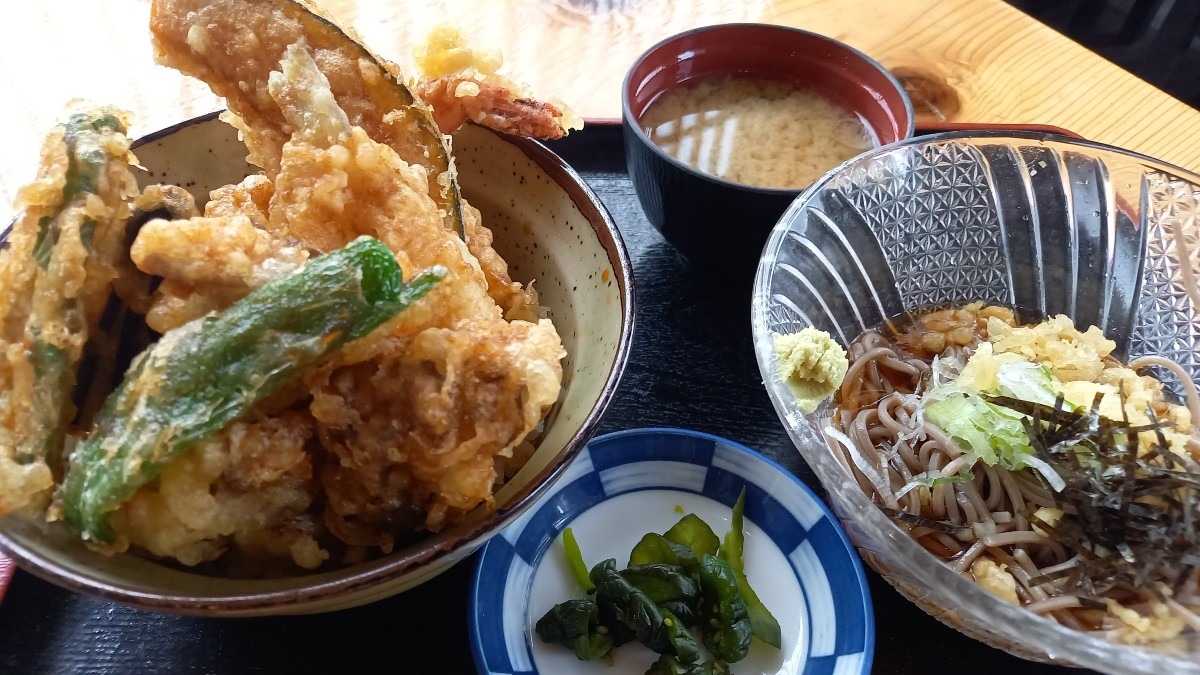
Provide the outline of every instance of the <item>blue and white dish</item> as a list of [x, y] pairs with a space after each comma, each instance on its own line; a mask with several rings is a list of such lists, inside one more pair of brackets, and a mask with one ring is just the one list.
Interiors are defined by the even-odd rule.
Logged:
[[589, 566], [611, 557], [623, 568], [633, 547], [646, 532], [666, 532], [684, 513], [696, 513], [721, 537], [729, 528], [733, 505], [743, 485], [746, 489], [744, 553], [747, 577], [782, 627], [782, 650], [754, 642], [748, 657], [732, 666], [737, 675], [854, 675], [870, 672], [874, 640], [873, 611], [862, 565], [835, 518], [818, 498], [790, 472], [745, 446], [708, 434], [665, 428], [623, 431], [595, 438], [573, 461], [559, 481], [523, 515], [489, 541], [481, 555], [472, 588], [470, 627], [475, 662], [479, 673], [513, 675], [551, 674], [642, 675], [658, 656], [636, 643], [614, 650], [612, 663], [579, 661], [569, 649], [543, 643], [531, 630], [535, 621], [556, 603], [581, 595], [567, 567], [560, 540], [563, 528], [571, 527]]

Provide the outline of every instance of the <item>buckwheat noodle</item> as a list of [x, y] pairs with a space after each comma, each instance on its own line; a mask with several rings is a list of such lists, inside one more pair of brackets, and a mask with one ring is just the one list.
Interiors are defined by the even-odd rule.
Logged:
[[[1011, 472], [1002, 467], [975, 463], [951, 437], [924, 418], [919, 407], [919, 390], [933, 360], [912, 355], [904, 346], [876, 331], [867, 331], [849, 346], [849, 365], [829, 427], [830, 446], [866, 494], [882, 506], [894, 510], [893, 518], [919, 542], [956, 572], [973, 580], [972, 567], [985, 559], [1004, 566], [1016, 581], [1016, 594], [1024, 607], [1075, 629], [1100, 632], [1119, 631], [1123, 625], [1096, 598], [1115, 601], [1127, 607], [1146, 610], [1151, 594], [1122, 584], [1096, 588], [1092, 598], [1062, 592], [1052, 581], [1033, 582], [1045, 574], [1061, 573], [1082, 562], [1080, 556], [1069, 553], [1060, 542], [1040, 534], [1029, 521], [1034, 509], [1056, 506], [1054, 494], [1033, 470]], [[1200, 568], [1187, 568], [1175, 578], [1151, 578], [1175, 590], [1165, 603], [1192, 631], [1200, 631], [1200, 619], [1194, 609], [1200, 606]], [[1143, 357], [1129, 364], [1134, 370], [1154, 365], [1174, 372], [1183, 384], [1194, 421], [1200, 421], [1200, 397], [1190, 376], [1172, 361], [1158, 357]], [[936, 470], [945, 476], [974, 476], [964, 482], [941, 482], [929, 488], [914, 489], [913, 477]], [[966, 357], [968, 347], [952, 344], [940, 354]], [[1200, 459], [1195, 443], [1191, 444], [1192, 460]]]

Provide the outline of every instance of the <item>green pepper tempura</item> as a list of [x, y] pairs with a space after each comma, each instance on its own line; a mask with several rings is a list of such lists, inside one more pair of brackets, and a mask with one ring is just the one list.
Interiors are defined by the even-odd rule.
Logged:
[[135, 360], [120, 387], [107, 399], [90, 437], [73, 453], [63, 492], [64, 520], [90, 541], [111, 542], [114, 536], [107, 515], [180, 455], [298, 376], [302, 370], [346, 343], [368, 334], [428, 292], [446, 272], [434, 267], [405, 285], [393, 253], [377, 240], [363, 236], [342, 249], [314, 259], [300, 271], [258, 289], [221, 314], [202, 318], [169, 333]]

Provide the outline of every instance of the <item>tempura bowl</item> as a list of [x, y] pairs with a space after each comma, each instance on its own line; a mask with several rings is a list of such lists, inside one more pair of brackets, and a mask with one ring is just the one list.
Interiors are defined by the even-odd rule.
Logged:
[[[477, 508], [461, 522], [372, 561], [337, 570], [277, 579], [237, 580], [201, 575], [129, 554], [107, 556], [91, 551], [64, 526], [11, 515], [0, 520], [0, 547], [24, 569], [65, 588], [148, 609], [211, 616], [240, 616], [321, 612], [347, 608], [391, 596], [429, 580], [476, 550], [545, 492], [590, 439], [615, 390], [626, 363], [633, 330], [634, 304], [630, 262], [619, 232], [597, 197], [561, 159], [539, 144], [468, 125], [454, 137], [455, 160], [463, 192], [495, 235], [494, 247], [508, 262], [512, 279], [527, 283], [534, 279], [541, 303], [548, 307], [567, 352], [561, 396], [544, 423], [536, 452], [521, 471], [495, 493], [495, 510]], [[147, 172], [137, 172], [141, 184], [172, 183], [188, 188], [202, 205], [213, 188], [238, 181], [256, 170], [245, 162], [246, 151], [234, 129], [210, 114], [145, 137], [134, 144], [134, 151]]]
[[[1074, 631], [1003, 600], [948, 569], [880, 511], [828, 449], [819, 433], [820, 421], [828, 417], [829, 403], [806, 416], [776, 372], [771, 333], [794, 333], [809, 325], [827, 331], [843, 345], [884, 320], [934, 305], [959, 305], [976, 299], [1017, 308], [1023, 320], [1039, 320], [1041, 315], [1068, 314], [1079, 326], [1096, 325], [1118, 343], [1117, 355], [1128, 359], [1155, 353], [1177, 361], [1195, 380], [1200, 380], [1200, 253], [1197, 216], [1200, 212], [1200, 176], [1124, 150], [1047, 134], [978, 132], [935, 135], [900, 143], [863, 154], [832, 171], [796, 200], [774, 229], [763, 252], [755, 283], [752, 320], [757, 361], [776, 411], [803, 456], [827, 490], [827, 498], [864, 560], [924, 611], [972, 637], [1025, 658], [1084, 666], [1110, 672], [1200, 673], [1200, 654], [1119, 645]], [[1178, 380], [1165, 371], [1155, 373], [1177, 397], [1181, 390]]]

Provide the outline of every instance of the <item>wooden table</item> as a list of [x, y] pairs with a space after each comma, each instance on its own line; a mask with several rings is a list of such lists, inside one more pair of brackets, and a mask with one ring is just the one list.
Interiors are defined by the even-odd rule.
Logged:
[[[669, 34], [707, 24], [734, 21], [761, 21], [799, 27], [829, 35], [859, 48], [911, 82], [919, 103], [933, 101], [938, 112], [925, 111], [925, 118], [994, 123], [1042, 123], [1065, 127], [1090, 139], [1133, 149], [1193, 170], [1200, 170], [1200, 113], [998, 0], [558, 0], [318, 0], [335, 18], [354, 27], [375, 51], [404, 65], [433, 24], [450, 19], [479, 45], [503, 49], [508, 73], [544, 96], [562, 98], [589, 120], [619, 120], [619, 90], [626, 68], [639, 53]], [[146, 28], [149, 0], [76, 0], [67, 3], [10, 0], [0, 24], [0, 84], [6, 103], [0, 107], [0, 128], [8, 132], [5, 150], [0, 156], [0, 204], [10, 204], [17, 187], [31, 177], [39, 143], [68, 99], [81, 96], [134, 111], [136, 135], [221, 107], [205, 86], [154, 64]]]

